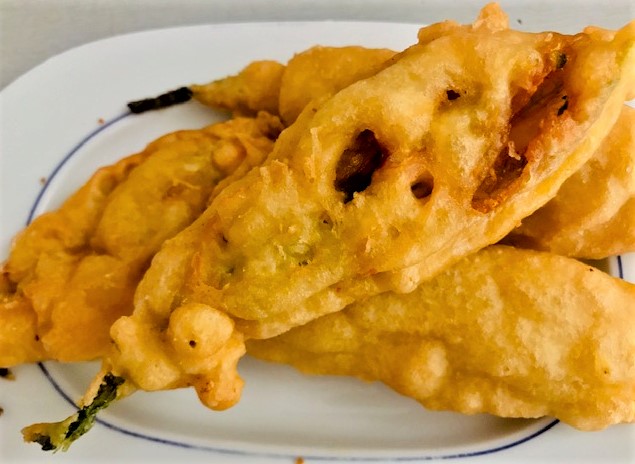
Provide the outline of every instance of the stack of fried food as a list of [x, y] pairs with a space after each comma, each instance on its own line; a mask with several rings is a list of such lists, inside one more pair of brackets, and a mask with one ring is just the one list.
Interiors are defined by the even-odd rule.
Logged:
[[221, 410], [238, 402], [243, 383], [236, 366], [246, 351], [264, 359], [289, 363], [308, 373], [350, 375], [383, 383], [431, 408], [514, 417], [555, 416], [586, 431], [635, 420], [635, 287], [573, 258], [598, 258], [635, 250], [634, 112], [623, 103], [635, 94], [635, 22], [616, 32], [592, 28], [571, 36], [552, 32], [526, 33], [510, 30], [504, 13], [494, 4], [486, 6], [472, 26], [446, 21], [421, 29], [417, 44], [403, 51], [315, 47], [294, 57], [287, 65], [266, 61], [253, 63], [238, 75], [190, 88], [197, 101], [233, 112], [232, 120], [205, 129], [166, 135], [138, 154], [100, 171], [58, 210], [38, 218], [19, 236], [4, 267], [0, 313], [0, 366], [47, 359], [74, 361], [102, 358], [102, 369], [83, 399], [83, 410], [61, 423], [28, 426], [24, 437], [49, 449], [63, 449], [88, 429], [98, 409], [137, 390], [153, 391], [194, 386], [204, 405]]

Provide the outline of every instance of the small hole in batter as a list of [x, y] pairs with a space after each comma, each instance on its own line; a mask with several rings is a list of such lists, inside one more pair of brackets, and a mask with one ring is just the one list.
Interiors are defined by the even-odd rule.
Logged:
[[382, 166], [388, 156], [385, 151], [376, 139], [375, 135], [371, 130], [365, 129], [358, 134], [351, 146], [344, 151], [336, 167], [336, 177], [334, 185], [336, 190], [344, 193], [344, 203], [348, 203], [353, 199], [354, 193], [362, 192], [370, 185], [373, 173]]
[[432, 194], [434, 184], [433, 179], [429, 174], [425, 174], [420, 176], [416, 181], [411, 184], [411, 191], [415, 198], [419, 199], [423, 199], [428, 197]]

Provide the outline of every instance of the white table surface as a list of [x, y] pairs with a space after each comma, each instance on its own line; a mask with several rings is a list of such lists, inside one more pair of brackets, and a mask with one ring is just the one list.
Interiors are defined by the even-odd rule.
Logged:
[[[48, 58], [76, 46], [110, 36], [142, 30], [188, 25], [229, 22], [309, 20], [316, 19], [366, 20], [429, 23], [449, 18], [462, 22], [471, 22], [486, 1], [479, 0], [191, 0], [0, 0], [0, 90], [27, 71]], [[614, 29], [635, 17], [635, 0], [598, 1], [580, 0], [501, 0], [500, 3], [510, 16], [511, 24], [518, 29], [532, 31], [551, 29], [569, 33], [578, 31], [586, 25], [593, 24]]]

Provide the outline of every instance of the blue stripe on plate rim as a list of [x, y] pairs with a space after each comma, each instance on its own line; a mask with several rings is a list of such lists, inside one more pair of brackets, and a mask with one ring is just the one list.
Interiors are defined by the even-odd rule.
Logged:
[[[472, 451], [441, 455], [428, 455], [401, 457], [362, 457], [315, 455], [303, 455], [303, 459], [319, 461], [364, 462], [410, 462], [465, 458], [487, 455], [505, 450], [527, 442], [539, 436], [553, 428], [560, 421], [555, 419], [540, 429], [514, 441], [495, 447]], [[223, 455], [281, 459], [293, 459], [298, 457], [294, 454], [249, 451], [237, 449], [195, 445], [175, 440], [170, 440], [134, 431], [111, 423], [98, 417], [96, 422], [110, 429], [132, 437], [166, 445], [189, 449], [193, 449]], [[88, 142], [100, 133], [133, 114], [129, 112], [125, 112], [107, 121], [81, 139], [61, 160], [54, 168], [37, 196], [30, 210], [27, 221], [27, 225], [32, 221], [45, 192], [47, 191], [53, 180], [67, 162]], [[76, 408], [75, 403], [54, 378], [43, 363], [39, 363], [39, 368], [47, 380], [66, 402]], [[617, 268], [619, 277], [624, 278], [622, 258], [617, 256]]]

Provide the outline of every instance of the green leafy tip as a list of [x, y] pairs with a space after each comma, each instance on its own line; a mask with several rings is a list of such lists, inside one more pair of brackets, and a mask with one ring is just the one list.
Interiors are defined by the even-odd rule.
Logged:
[[118, 387], [124, 383], [125, 379], [109, 373], [104, 376], [95, 397], [89, 405], [83, 407], [74, 414], [63, 421], [54, 423], [39, 423], [26, 427], [22, 431], [25, 442], [32, 442], [40, 444], [42, 450], [47, 451], [67, 450], [74, 441], [91, 429], [95, 421], [97, 413], [108, 406], [118, 395]]

